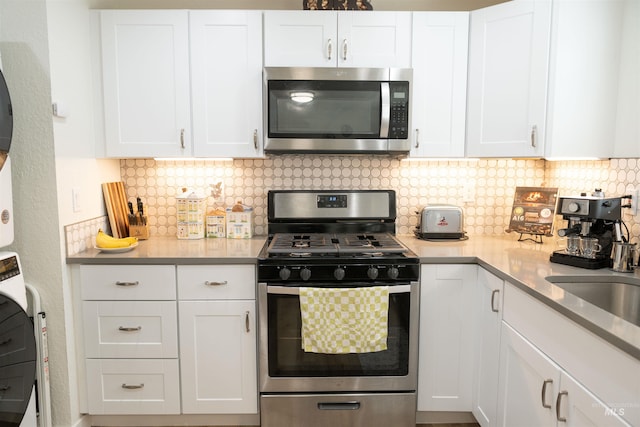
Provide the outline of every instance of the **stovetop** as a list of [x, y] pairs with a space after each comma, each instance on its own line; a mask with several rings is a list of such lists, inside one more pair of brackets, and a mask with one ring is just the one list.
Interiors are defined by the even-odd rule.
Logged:
[[419, 260], [417, 256], [396, 239], [392, 234], [386, 233], [373, 234], [351, 233], [343, 234], [321, 233], [277, 233], [269, 239], [258, 260], [258, 280], [263, 282], [298, 283], [302, 282], [334, 284], [338, 282], [402, 282], [418, 280], [419, 275]]
[[258, 258], [258, 280], [262, 282], [291, 283], [298, 286], [305, 282], [322, 285], [339, 282], [346, 283], [402, 282], [418, 280], [419, 274], [419, 258], [395, 238], [396, 197], [394, 190], [273, 190], [268, 192], [268, 225], [269, 239]]
[[338, 234], [332, 233], [277, 233], [272, 238], [267, 248], [267, 255], [271, 257], [283, 255], [293, 257], [334, 256], [338, 257], [347, 255], [354, 256], [362, 255], [367, 258], [376, 257], [380, 258], [387, 257], [392, 257], [409, 251], [406, 247], [396, 240], [394, 236], [388, 233], [371, 234], [365, 233]]

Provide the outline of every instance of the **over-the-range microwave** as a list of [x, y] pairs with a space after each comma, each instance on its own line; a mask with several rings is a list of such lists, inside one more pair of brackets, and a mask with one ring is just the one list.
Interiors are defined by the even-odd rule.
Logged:
[[265, 67], [264, 72], [264, 105], [265, 153], [322, 153], [355, 154], [375, 153], [406, 154], [410, 151], [410, 99], [412, 69], [376, 68], [301, 68]]

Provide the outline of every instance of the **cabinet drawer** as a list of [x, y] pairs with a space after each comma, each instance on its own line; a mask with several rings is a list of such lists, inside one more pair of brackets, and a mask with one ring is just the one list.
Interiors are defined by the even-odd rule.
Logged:
[[216, 265], [214, 266], [178, 266], [178, 292], [179, 298], [183, 300], [188, 299], [255, 299], [255, 288], [256, 284], [255, 269], [255, 265]]
[[139, 360], [123, 359], [118, 360], [92, 359], [86, 359], [88, 410], [90, 414], [180, 414], [180, 407], [178, 359]]
[[178, 353], [177, 336], [177, 311], [175, 302], [161, 302], [139, 301], [134, 302], [92, 301], [83, 301], [85, 356], [89, 358], [176, 358]]
[[171, 265], [80, 265], [80, 277], [83, 300], [175, 300], [176, 296], [175, 275], [175, 267]]

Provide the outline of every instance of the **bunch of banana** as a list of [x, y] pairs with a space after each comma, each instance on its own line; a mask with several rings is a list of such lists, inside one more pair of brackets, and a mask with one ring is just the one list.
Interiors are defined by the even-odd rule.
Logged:
[[96, 237], [96, 246], [99, 248], [125, 248], [137, 243], [138, 239], [137, 237], [115, 238], [103, 232], [100, 228]]

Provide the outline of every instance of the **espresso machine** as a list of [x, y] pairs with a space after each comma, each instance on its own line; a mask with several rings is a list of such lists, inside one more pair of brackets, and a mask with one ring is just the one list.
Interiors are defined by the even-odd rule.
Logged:
[[567, 222], [567, 226], [558, 230], [558, 236], [567, 238], [567, 248], [553, 252], [550, 257], [550, 261], [552, 262], [590, 269], [596, 269], [609, 267], [611, 262], [611, 253], [614, 243], [625, 239], [621, 232], [621, 210], [623, 206], [624, 197], [604, 198], [597, 192], [592, 196], [585, 196], [559, 197], [557, 211]]

